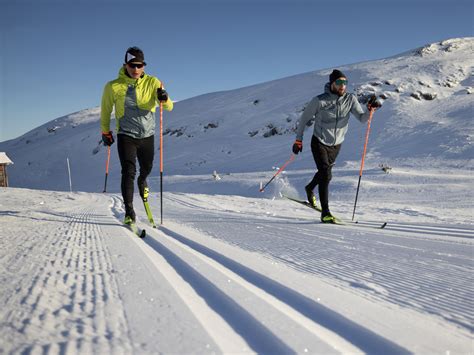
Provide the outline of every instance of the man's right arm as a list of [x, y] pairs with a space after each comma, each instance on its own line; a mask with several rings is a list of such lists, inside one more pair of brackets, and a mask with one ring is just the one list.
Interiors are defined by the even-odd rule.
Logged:
[[107, 83], [104, 88], [102, 97], [101, 106], [101, 132], [110, 132], [110, 126], [111, 114], [113, 109], [114, 103], [113, 93], [111, 85]]

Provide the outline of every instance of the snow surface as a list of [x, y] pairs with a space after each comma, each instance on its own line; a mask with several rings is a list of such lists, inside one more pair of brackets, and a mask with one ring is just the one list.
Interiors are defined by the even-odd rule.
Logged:
[[[72, 193], [2, 188], [0, 192], [2, 231], [0, 242], [0, 263], [2, 290], [0, 294], [1, 352], [66, 353], [299, 353], [441, 353], [462, 354], [472, 352], [473, 298], [473, 227], [467, 225], [415, 224], [402, 217], [382, 230], [375, 228], [375, 221], [359, 226], [329, 226], [318, 223], [313, 211], [290, 201], [219, 195], [168, 193], [164, 196], [164, 225], [154, 231], [141, 217], [139, 222], [150, 234], [142, 241], [120, 225], [124, 213], [120, 197], [115, 194]], [[159, 197], [152, 194], [152, 210], [158, 211]], [[413, 211], [424, 211], [423, 204], [413, 207]], [[374, 220], [384, 216], [381, 211]]]
[[[387, 97], [382, 109], [375, 113], [356, 215], [358, 225], [322, 225], [315, 211], [285, 199], [281, 195], [300, 196], [315, 170], [308, 147], [310, 132], [306, 130], [304, 152], [261, 194], [259, 189], [289, 157], [296, 121], [308, 100], [321, 91], [332, 68], [225, 92], [208, 94], [179, 102], [172, 113], [165, 113], [165, 136], [164, 225], [156, 230], [147, 225], [144, 211], [136, 195], [139, 225], [146, 228], [149, 236], [141, 241], [121, 225], [124, 213], [119, 192], [120, 168], [114, 147], [107, 194], [103, 194], [105, 150], [99, 143], [99, 108], [91, 108], [50, 122], [14, 140], [0, 143], [0, 151], [6, 152], [15, 164], [8, 167], [11, 188], [0, 188], [0, 353], [256, 353], [373, 353], [465, 354], [474, 352], [474, 262], [473, 189], [472, 158], [473, 108], [472, 103], [473, 37], [438, 42], [391, 58], [341, 67], [362, 101], [370, 92]], [[351, 219], [365, 128], [354, 119], [333, 172], [330, 195], [331, 212], [347, 220]], [[148, 181], [152, 190], [151, 207], [159, 221], [159, 170], [157, 166]], [[71, 163], [73, 193], [69, 191], [66, 157]], [[389, 174], [381, 170], [382, 164], [391, 168]], [[378, 228], [383, 221], [389, 222], [385, 229]], [[213, 178], [214, 170], [222, 179]]]

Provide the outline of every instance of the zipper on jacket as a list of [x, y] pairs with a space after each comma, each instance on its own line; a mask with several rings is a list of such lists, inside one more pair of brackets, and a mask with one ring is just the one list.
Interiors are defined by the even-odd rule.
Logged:
[[339, 105], [338, 103], [339, 99], [337, 99], [336, 102], [336, 116], [334, 132], [334, 137], [333, 146], [337, 145], [336, 144], [337, 138], [337, 129], [339, 114]]

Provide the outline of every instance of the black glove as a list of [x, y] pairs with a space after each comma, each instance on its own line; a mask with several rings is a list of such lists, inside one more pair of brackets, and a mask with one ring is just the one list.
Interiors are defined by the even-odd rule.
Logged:
[[367, 104], [367, 107], [369, 110], [376, 109], [380, 108], [382, 105], [380, 101], [379, 101], [375, 95], [372, 95], [369, 100]]
[[295, 155], [296, 155], [300, 152], [302, 152], [303, 145], [301, 140], [296, 140], [292, 147], [292, 150]]
[[165, 89], [159, 88], [157, 90], [157, 97], [160, 102], [164, 102], [168, 101], [168, 94]]
[[108, 131], [110, 132], [103, 132], [102, 135], [102, 140], [104, 145], [106, 146], [110, 146], [114, 143], [114, 139], [112, 131]]

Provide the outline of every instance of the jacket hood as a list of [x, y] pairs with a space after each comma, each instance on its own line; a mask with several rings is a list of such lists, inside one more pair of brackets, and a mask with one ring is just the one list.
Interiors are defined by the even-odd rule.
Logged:
[[324, 92], [327, 93], [331, 93], [330, 86], [332, 85], [328, 82], [327, 82], [324, 87]]

